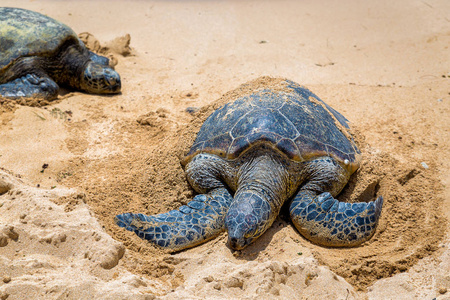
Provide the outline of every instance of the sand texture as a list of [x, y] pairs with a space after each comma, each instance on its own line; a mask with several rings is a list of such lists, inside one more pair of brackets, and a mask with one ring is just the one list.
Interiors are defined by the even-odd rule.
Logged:
[[[1, 6], [19, 6], [46, 14], [69, 25], [93, 51], [109, 57], [122, 78], [122, 93], [114, 96], [99, 96], [63, 89], [56, 101], [12, 101], [0, 98], [0, 299], [421, 299], [450, 299], [450, 63], [450, 2], [445, 0], [407, 1], [150, 1], [21, 1], [3, 0]], [[282, 212], [270, 229], [252, 245], [241, 251], [231, 251], [226, 245], [226, 233], [200, 246], [174, 254], [167, 253], [114, 224], [114, 215], [125, 212], [162, 213], [186, 204], [195, 194], [187, 182], [180, 161], [189, 149], [203, 121], [215, 109], [252, 89], [271, 86], [277, 78], [287, 78], [305, 86], [350, 120], [353, 133], [362, 153], [362, 163], [338, 198], [348, 202], [370, 201], [382, 194], [385, 200], [379, 225], [373, 238], [359, 247], [346, 249], [326, 248], [312, 244], [294, 229], [286, 212]]]

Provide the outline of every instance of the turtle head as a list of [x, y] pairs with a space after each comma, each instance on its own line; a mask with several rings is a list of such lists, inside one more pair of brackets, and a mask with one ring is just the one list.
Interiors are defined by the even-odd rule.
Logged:
[[121, 82], [119, 74], [112, 68], [108, 66], [102, 65], [92, 61], [89, 61], [86, 66], [82, 75], [81, 82], [81, 89], [89, 93], [100, 94], [106, 94], [119, 93], [121, 89]]
[[240, 250], [244, 248], [250, 244], [265, 232], [271, 225], [274, 219], [271, 208], [267, 201], [263, 200], [259, 195], [252, 192], [244, 192], [237, 195], [234, 200], [227, 213], [225, 221], [228, 232], [228, 245], [231, 249]]

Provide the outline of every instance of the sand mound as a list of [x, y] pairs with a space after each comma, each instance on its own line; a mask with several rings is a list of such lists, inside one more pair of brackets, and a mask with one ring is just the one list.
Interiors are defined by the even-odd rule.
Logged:
[[107, 57], [110, 59], [110, 65], [113, 67], [118, 64], [118, 60], [114, 55], [129, 56], [132, 52], [132, 48], [130, 47], [131, 37], [129, 33], [125, 35], [114, 39], [101, 45], [99, 40], [92, 34], [88, 32], [79, 33], [78, 36], [88, 49], [93, 52]]
[[[269, 87], [279, 81], [265, 77], [239, 87], [213, 103], [202, 108], [192, 116], [185, 112], [186, 123], [176, 122], [169, 112], [151, 112], [133, 122], [126, 123], [106, 121], [95, 127], [108, 128], [107, 137], [99, 146], [107, 148], [109, 143], [120, 145], [118, 154], [108, 149], [108, 155], [102, 157], [86, 155], [73, 161], [72, 166], [65, 171], [73, 175], [61, 180], [62, 184], [70, 186], [77, 184], [86, 190], [87, 201], [109, 233], [116, 239], [123, 241], [130, 253], [124, 260], [124, 266], [137, 274], [159, 278], [173, 274], [175, 267], [165, 263], [161, 264], [161, 259], [168, 257], [163, 252], [131, 233], [117, 227], [112, 221], [115, 214], [131, 211], [152, 214], [160, 213], [176, 208], [192, 199], [194, 193], [186, 181], [180, 160], [187, 151], [205, 118], [218, 106], [261, 86]], [[266, 256], [278, 261], [278, 251], [288, 251], [294, 258], [298, 252], [311, 252], [315, 258], [358, 288], [364, 290], [377, 279], [384, 278], [406, 271], [418, 261], [436, 251], [445, 235], [446, 225], [442, 212], [441, 185], [436, 176], [435, 165], [430, 162], [426, 169], [420, 162], [410, 163], [401, 162], [390, 154], [376, 149], [368, 144], [361, 133], [356, 133], [363, 155], [362, 166], [354, 175], [339, 197], [341, 201], [371, 201], [381, 194], [386, 199], [378, 229], [374, 237], [360, 247], [347, 249], [329, 249], [313, 245], [298, 234], [290, 224], [286, 213], [277, 221], [275, 226], [253, 245], [239, 253], [243, 258], [250, 261]], [[223, 238], [207, 243], [204, 247], [227, 249]], [[155, 132], [156, 125], [167, 129]], [[84, 145], [85, 141], [81, 140], [73, 144]], [[356, 128], [356, 132], [362, 132], [362, 128]]]

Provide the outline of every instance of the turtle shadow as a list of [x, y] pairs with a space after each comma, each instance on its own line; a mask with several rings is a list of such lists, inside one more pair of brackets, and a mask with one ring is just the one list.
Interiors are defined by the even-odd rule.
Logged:
[[67, 88], [60, 86], [58, 93], [59, 96], [63, 97], [68, 95], [69, 94], [74, 92], [75, 90], [68, 88]]
[[364, 184], [364, 188], [362, 188], [362, 184], [364, 181], [363, 175], [359, 172], [357, 172], [351, 176], [348, 182], [341, 192], [337, 195], [336, 199], [342, 202], [349, 202], [353, 203], [358, 202], [369, 202], [377, 199], [380, 188], [380, 178], [374, 178], [368, 183]]
[[283, 216], [279, 215], [275, 220], [271, 227], [267, 229], [267, 231], [254, 242], [245, 248], [241, 250], [234, 250], [229, 248], [235, 255], [236, 258], [240, 260], [252, 261], [257, 259], [261, 253], [265, 251], [273, 239], [275, 234], [287, 226], [291, 226], [290, 222], [285, 220]]
[[93, 94], [81, 91], [73, 88], [62, 86], [61, 85], [58, 92], [58, 96], [63, 97], [67, 97], [71, 95], [72, 94], [78, 93], [84, 95], [90, 95], [108, 98], [120, 95], [122, 95], [122, 91], [118, 92], [119, 93], [107, 94]]

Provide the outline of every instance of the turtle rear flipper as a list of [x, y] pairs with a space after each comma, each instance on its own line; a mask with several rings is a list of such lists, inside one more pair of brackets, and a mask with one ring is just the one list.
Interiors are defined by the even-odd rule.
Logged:
[[226, 188], [217, 188], [206, 194], [197, 195], [192, 201], [176, 210], [156, 215], [148, 216], [141, 214], [125, 213], [115, 217], [116, 224], [130, 231], [134, 231], [139, 237], [147, 240], [161, 247], [166, 248], [172, 251], [177, 251], [192, 247], [207, 241], [212, 238], [218, 235], [225, 230], [225, 216], [232, 201], [232, 197]]
[[290, 212], [292, 221], [299, 232], [310, 240], [316, 243], [324, 246], [339, 247], [347, 247], [356, 246], [371, 238], [375, 231], [381, 212], [383, 201], [381, 196], [374, 201], [367, 203], [363, 202], [357, 203], [352, 203], [340, 202], [332, 197], [330, 193], [326, 192], [315, 197], [311, 197], [311, 193], [303, 191], [298, 194], [294, 199], [291, 205]]
[[30, 98], [49, 100], [53, 100], [57, 98], [59, 88], [56, 82], [53, 81], [50, 77], [44, 76], [39, 76], [35, 74], [29, 74], [27, 75], [9, 82], [0, 85], [0, 96], [11, 99]]

